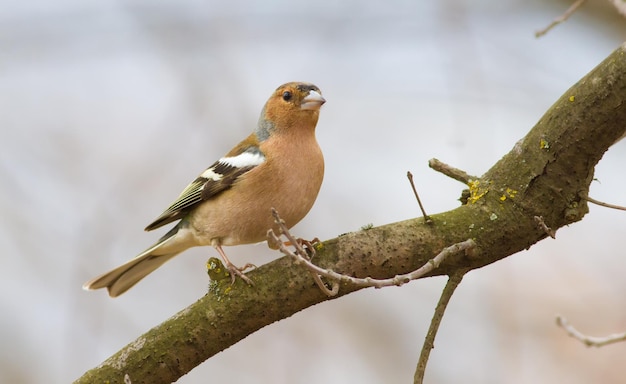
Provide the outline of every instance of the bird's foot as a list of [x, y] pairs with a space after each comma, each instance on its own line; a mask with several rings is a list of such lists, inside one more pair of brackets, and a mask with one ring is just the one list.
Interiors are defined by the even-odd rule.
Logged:
[[244, 270], [251, 268], [257, 268], [254, 264], [247, 263], [242, 267], [240, 268], [236, 266], [229, 261], [227, 261], [225, 265], [229, 272], [231, 276], [231, 284], [234, 284], [237, 275], [249, 285], [254, 285], [251, 279], [246, 276]]
[[248, 263], [241, 268], [234, 265], [228, 258], [220, 245], [216, 245], [215, 247], [224, 262], [225, 267], [227, 268], [231, 276], [231, 284], [235, 282], [237, 275], [249, 285], [254, 285], [251, 279], [246, 276], [244, 272], [247, 269], [252, 267], [256, 268], [256, 266], [252, 264]]

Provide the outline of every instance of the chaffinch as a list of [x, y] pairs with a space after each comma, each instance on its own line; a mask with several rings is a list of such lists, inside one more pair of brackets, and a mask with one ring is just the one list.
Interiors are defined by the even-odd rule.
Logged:
[[106, 287], [111, 297], [119, 296], [171, 258], [191, 247], [210, 245], [216, 248], [234, 280], [236, 275], [251, 283], [242, 270], [231, 263], [221, 247], [265, 241], [268, 229], [278, 230], [271, 213], [271, 207], [275, 207], [288, 227], [294, 226], [308, 213], [315, 201], [322, 183], [324, 170], [324, 159], [314, 135], [320, 108], [325, 102], [318, 87], [310, 83], [291, 82], [278, 87], [263, 108], [255, 131], [197, 177], [163, 213], [144, 229], [149, 231], [175, 221], [181, 220], [155, 244], [128, 262], [84, 284], [82, 288], [92, 290]]

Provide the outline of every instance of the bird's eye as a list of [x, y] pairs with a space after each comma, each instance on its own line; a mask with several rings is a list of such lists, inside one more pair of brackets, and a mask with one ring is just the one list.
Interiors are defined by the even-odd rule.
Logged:
[[288, 91], [285, 91], [282, 96], [282, 97], [284, 101], [288, 101], [291, 100], [292, 96], [292, 93]]

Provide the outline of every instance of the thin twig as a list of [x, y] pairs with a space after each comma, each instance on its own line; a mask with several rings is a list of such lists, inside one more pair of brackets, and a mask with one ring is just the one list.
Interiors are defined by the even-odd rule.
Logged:
[[[476, 245], [474, 241], [470, 239], [452, 245], [443, 249], [440, 253], [416, 270], [407, 274], [397, 275], [395, 277], [387, 279], [375, 279], [370, 277], [362, 278], [358, 278], [338, 273], [330, 269], [325, 269], [317, 266], [311, 262], [306, 252], [301, 245], [302, 241], [295, 239], [286, 226], [283, 220], [281, 220], [277, 211], [273, 208], [272, 212], [281, 232], [295, 248], [295, 252], [289, 249], [283, 241], [270, 229], [268, 232], [268, 238], [279, 246], [281, 252], [293, 258], [297, 264], [303, 264], [312, 274], [330, 279], [331, 281], [349, 283], [361, 287], [369, 287], [380, 288], [390, 286], [401, 286], [411, 281], [422, 277], [429, 273], [438, 267], [448, 256], [473, 249]], [[329, 296], [337, 293], [338, 289], [334, 284], [332, 290], [328, 290], [325, 286], [320, 288]]]
[[554, 27], [559, 24], [565, 21], [579, 8], [583, 5], [586, 0], [578, 0], [570, 6], [562, 15], [556, 18], [546, 27], [542, 29], [535, 32], [535, 37], [538, 38], [544, 35]]
[[414, 184], [413, 177], [412, 173], [409, 170], [407, 173], [407, 178], [408, 178], [413, 191], [423, 215], [424, 219], [427, 224], [432, 224], [433, 222], [431, 218], [427, 215], [420, 199], [418, 193]]
[[[279, 225], [280, 233], [288, 239], [288, 244], [293, 245], [295, 249], [295, 253], [289, 250], [286, 243], [282, 241], [279, 237], [275, 235], [272, 229], [269, 230], [267, 234], [268, 238], [278, 245], [279, 249], [285, 254], [293, 255], [296, 264], [303, 262], [310, 263], [310, 257], [304, 246], [315, 256], [315, 249], [312, 243], [320, 241], [317, 238], [312, 241], [308, 241], [294, 237], [289, 231], [284, 222], [280, 217], [276, 209], [272, 208], [272, 214], [276, 223]], [[329, 297], [338, 294], [339, 285], [334, 283], [330, 291], [323, 282], [318, 274], [312, 273], [314, 281], [323, 292]]]
[[594, 199], [588, 196], [587, 195], [584, 199], [594, 204], [605, 207], [620, 210], [625, 210], [626, 212], [626, 207], [612, 204], [602, 202]]
[[601, 347], [610, 344], [618, 342], [626, 341], [626, 333], [617, 334], [613, 334], [603, 337], [597, 337], [589, 336], [585, 335], [573, 327], [563, 316], [557, 315], [556, 320], [557, 325], [565, 330], [568, 335], [578, 340], [584, 344], [589, 347]]
[[414, 384], [421, 384], [423, 381], [426, 367], [431, 351], [434, 347], [434, 341], [444, 314], [450, 299], [458, 285], [459, 285], [464, 275], [468, 271], [464, 270], [465, 271], [458, 271], [450, 276], [443, 290], [432, 319], [426, 336], [423, 344], [414, 377]]
[[472, 176], [461, 170], [444, 163], [435, 158], [429, 160], [429, 167], [449, 177], [461, 182], [466, 185], [472, 180], [477, 180], [479, 177]]
[[552, 238], [555, 239], [555, 232], [552, 228], [548, 227], [544, 220], [542, 216], [534, 216], [535, 221], [538, 225], [541, 230], [542, 230]]
[[[303, 239], [298, 238], [295, 242], [300, 243], [305, 247], [296, 248], [298, 256], [299, 255], [309, 262], [310, 262], [316, 252], [314, 246], [314, 244], [321, 242], [318, 238], [314, 238], [311, 242]], [[331, 284], [332, 288], [329, 290], [324, 283], [319, 275], [312, 273], [311, 274], [315, 282], [318, 286], [326, 295], [330, 297], [334, 296], [338, 293], [339, 289], [339, 283], [332, 281]], [[311, 252], [311, 256], [309, 256], [309, 252]], [[290, 232], [288, 236], [291, 236]]]

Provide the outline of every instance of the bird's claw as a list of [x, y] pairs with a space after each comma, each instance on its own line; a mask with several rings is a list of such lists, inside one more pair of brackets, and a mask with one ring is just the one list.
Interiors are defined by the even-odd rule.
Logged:
[[257, 267], [253, 264], [248, 263], [240, 268], [231, 263], [227, 263], [226, 267], [230, 273], [231, 277], [231, 284], [235, 284], [236, 276], [238, 276], [249, 285], [254, 285], [253, 281], [245, 275], [244, 271], [249, 268], [255, 268]]

